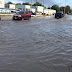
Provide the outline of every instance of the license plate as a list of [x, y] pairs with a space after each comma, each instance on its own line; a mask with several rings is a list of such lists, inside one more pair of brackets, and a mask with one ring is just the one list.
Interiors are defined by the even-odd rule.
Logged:
[[17, 19], [17, 17], [14, 18]]

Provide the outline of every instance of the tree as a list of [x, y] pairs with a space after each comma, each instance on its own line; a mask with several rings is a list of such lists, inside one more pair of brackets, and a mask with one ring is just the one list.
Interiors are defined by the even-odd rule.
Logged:
[[17, 3], [16, 5], [21, 5], [21, 3]]
[[27, 2], [26, 3], [22, 3], [22, 5], [32, 5]]
[[63, 11], [64, 12], [65, 7], [60, 7], [60, 11]]
[[14, 4], [12, 2], [8, 2], [7, 4]]
[[57, 11], [60, 11], [60, 7], [58, 5], [54, 5], [50, 8], [55, 10]]
[[48, 9], [51, 9], [51, 7], [48, 7]]
[[37, 2], [34, 4], [32, 5], [34, 6], [43, 6], [41, 3]]
[[45, 6], [38, 2], [37, 2], [31, 6], [41, 6], [45, 8], [47, 8]]
[[65, 12], [68, 13], [70, 12], [70, 6], [67, 5], [65, 8]]

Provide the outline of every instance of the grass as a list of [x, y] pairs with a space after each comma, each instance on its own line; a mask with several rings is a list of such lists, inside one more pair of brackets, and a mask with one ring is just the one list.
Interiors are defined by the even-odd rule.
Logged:
[[11, 15], [0, 15], [1, 16], [13, 16]]
[[2, 19], [3, 18], [12, 18], [14, 16], [12, 15], [0, 15]]

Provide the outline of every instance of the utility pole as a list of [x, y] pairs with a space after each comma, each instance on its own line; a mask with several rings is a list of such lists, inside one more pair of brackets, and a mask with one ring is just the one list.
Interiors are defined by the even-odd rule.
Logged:
[[37, 0], [36, 1], [36, 13], [37, 11]]
[[32, 10], [32, 4], [33, 0], [31, 0], [31, 12]]
[[67, 12], [65, 12], [66, 8], [66, 0], [65, 1], [65, 3], [64, 14]]
[[[45, 2], [44, 1], [44, 0], [43, 1], [43, 7]], [[44, 7], [43, 9], [43, 16], [44, 14]]]

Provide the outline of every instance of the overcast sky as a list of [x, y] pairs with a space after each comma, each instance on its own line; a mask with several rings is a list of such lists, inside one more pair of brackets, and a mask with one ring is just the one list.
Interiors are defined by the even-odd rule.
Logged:
[[[55, 4], [59, 5], [60, 6], [65, 6], [65, 1], [66, 1], [66, 5], [68, 5], [72, 6], [72, 0], [44, 0], [45, 1], [45, 5], [46, 7], [51, 6]], [[13, 3], [20, 3], [27, 2], [31, 3], [31, 0], [11, 0]], [[43, 0], [37, 0], [39, 2], [43, 4]], [[34, 3], [37, 1], [35, 0], [33, 0], [33, 4]], [[6, 2], [10, 1], [10, 0], [6, 0]]]

